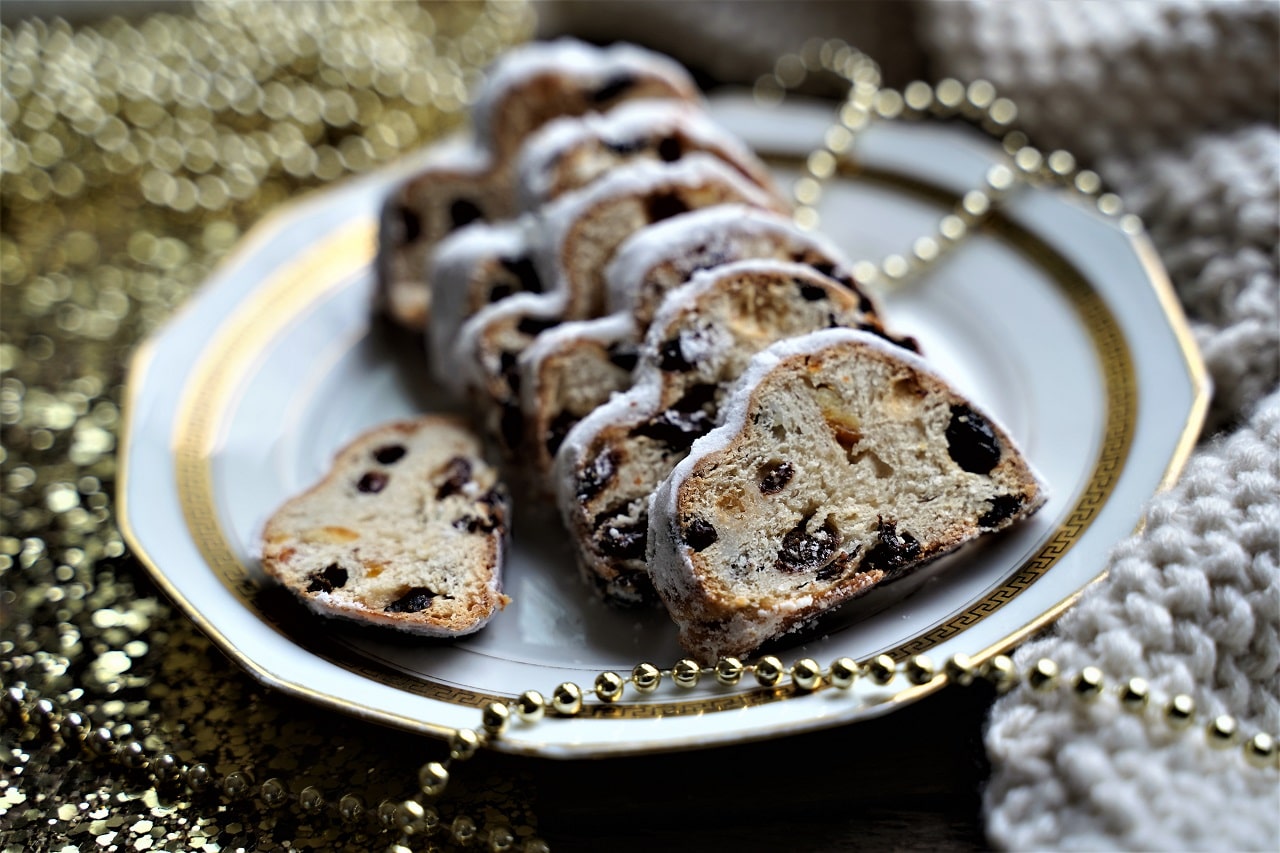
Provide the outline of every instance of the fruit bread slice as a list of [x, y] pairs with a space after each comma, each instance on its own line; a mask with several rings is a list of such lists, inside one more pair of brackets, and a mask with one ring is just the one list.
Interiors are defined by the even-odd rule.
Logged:
[[508, 534], [509, 500], [493, 469], [482, 460], [480, 443], [460, 418], [427, 415], [416, 420], [388, 423], [361, 434], [338, 454], [330, 471], [316, 486], [284, 503], [270, 518], [263, 533], [262, 567], [315, 612], [430, 636], [451, 637], [478, 631], [509, 599], [501, 592], [501, 574]]
[[620, 42], [601, 47], [568, 37], [548, 41], [530, 42], [505, 52], [486, 73], [486, 82], [478, 93], [472, 113], [477, 137], [493, 149], [501, 160], [513, 162], [520, 146], [532, 132], [554, 118], [607, 111], [624, 102], [643, 99], [675, 99], [701, 104], [704, 98], [689, 72], [673, 59], [638, 46]]
[[[438, 243], [427, 275], [431, 283], [431, 305], [428, 337], [434, 363], [446, 362], [464, 322], [487, 305], [518, 292], [543, 292], [544, 285], [531, 257], [541, 210], [549, 203], [600, 180], [607, 181], [613, 173], [638, 161], [672, 164], [697, 154], [716, 159], [765, 192], [770, 204], [783, 203], [763, 163], [741, 142], [716, 126], [694, 106], [682, 101], [642, 100], [620, 105], [608, 114], [559, 118], [532, 134], [520, 154], [518, 187], [522, 196], [518, 217], [509, 221], [477, 223], [449, 234]], [[662, 169], [649, 171], [658, 181], [680, 173]], [[692, 204], [700, 204], [695, 193]]]
[[885, 334], [877, 317], [864, 313], [858, 299], [840, 284], [805, 265], [769, 260], [747, 260], [698, 273], [690, 283], [669, 293], [648, 332], [633, 377], [636, 384], [590, 414], [569, 431], [556, 455], [553, 478], [562, 519], [572, 534], [580, 569], [607, 602], [620, 605], [657, 603], [645, 567], [648, 498], [698, 437], [716, 426], [719, 406], [753, 355], [776, 341], [835, 325], [861, 327]]
[[1044, 486], [1005, 430], [910, 352], [863, 332], [834, 328], [777, 344], [755, 357], [723, 411], [723, 425], [700, 439], [653, 496], [648, 551], [652, 581], [680, 630], [681, 644], [701, 661], [745, 654], [802, 627], [833, 607], [896, 578], [987, 533], [1000, 530], [1033, 513], [1047, 499]]
[[375, 309], [408, 329], [422, 331], [430, 315], [433, 294], [426, 275], [436, 243], [451, 232], [477, 220], [508, 217], [513, 207], [510, 168], [498, 168], [485, 148], [474, 145], [468, 136], [458, 133], [430, 147], [414, 176], [395, 187], [383, 202], [379, 217], [379, 245], [375, 263], [376, 278]]
[[450, 361], [459, 332], [467, 320], [487, 306], [521, 293], [542, 293], [544, 288], [532, 258], [532, 244], [536, 236], [538, 224], [536, 214], [524, 214], [514, 219], [490, 223], [478, 223], [450, 235], [438, 244], [431, 266], [432, 308], [427, 330], [427, 344], [432, 366], [445, 365], [445, 371], [435, 371], [446, 387], [455, 394], [462, 394], [464, 387]]
[[671, 163], [635, 159], [581, 189], [561, 196], [540, 210], [540, 231], [533, 258], [547, 291], [563, 295], [565, 319], [588, 319], [605, 313], [605, 269], [622, 242], [642, 228], [692, 211], [725, 204], [739, 204], [785, 214], [791, 212], [788, 201], [744, 178], [740, 172], [722, 160], [704, 152], [696, 152]]
[[518, 293], [485, 308], [464, 324], [448, 360], [433, 364], [437, 377], [444, 387], [464, 397], [486, 437], [492, 440], [504, 461], [522, 461], [527, 431], [521, 407], [521, 376], [518, 364], [519, 357], [539, 336], [562, 323], [561, 303], [549, 294]]
[[[476, 226], [441, 243], [433, 268], [433, 277], [441, 287], [441, 317], [431, 319], [432, 366], [438, 379], [454, 392], [461, 392], [468, 362], [480, 363], [499, 352], [519, 353], [495, 347], [496, 328], [506, 329], [521, 319], [512, 317], [512, 304], [538, 304], [539, 323], [554, 316], [559, 320], [595, 317], [604, 301], [603, 268], [619, 244], [636, 231], [661, 220], [715, 205], [786, 207], [784, 202], [742, 177], [740, 173], [707, 153], [696, 153], [672, 163], [636, 160], [611, 171], [587, 186], [565, 194], [536, 212], [509, 223]], [[538, 294], [540, 300], [513, 299]]]
[[634, 323], [629, 315], [620, 313], [594, 319], [564, 323], [537, 336], [518, 358], [520, 400], [526, 436], [526, 461], [537, 477], [548, 478], [551, 474], [556, 453], [570, 429], [615, 394], [630, 389], [632, 373], [637, 364], [639, 347]]
[[519, 292], [484, 307], [461, 325], [447, 354], [432, 361], [432, 370], [446, 388], [461, 390], [475, 406], [490, 436], [495, 437], [507, 458], [520, 455], [527, 434], [522, 419], [518, 356], [543, 332], [569, 319], [589, 319], [604, 302], [602, 272], [617, 245], [637, 230], [656, 221], [718, 204], [786, 206], [719, 160], [704, 153], [694, 153], [676, 163], [637, 161], [615, 170], [586, 187], [560, 197], [539, 213], [537, 237], [531, 244], [541, 293]]

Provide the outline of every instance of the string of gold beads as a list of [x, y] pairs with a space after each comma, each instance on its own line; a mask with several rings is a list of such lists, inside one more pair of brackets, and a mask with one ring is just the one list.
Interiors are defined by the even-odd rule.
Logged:
[[931, 268], [999, 210], [1001, 204], [1024, 184], [1059, 186], [1087, 200], [1101, 213], [1114, 219], [1125, 233], [1136, 234], [1144, 230], [1140, 218], [1125, 212], [1119, 195], [1104, 191], [1098, 173], [1080, 167], [1071, 152], [1059, 149], [1045, 153], [1031, 145], [1027, 135], [1015, 127], [1018, 111], [1013, 100], [998, 95], [992, 82], [980, 79], [967, 84], [949, 77], [934, 85], [921, 81], [911, 82], [900, 91], [881, 86], [879, 68], [873, 61], [840, 39], [811, 40], [799, 52], [780, 57], [772, 72], [757, 79], [754, 89], [756, 103], [766, 108], [781, 101], [786, 92], [799, 87], [811, 72], [830, 70], [851, 84], [837, 121], [828, 128], [821, 145], [805, 158], [805, 174], [793, 184], [794, 220], [799, 227], [812, 230], [821, 223], [817, 209], [825, 183], [844, 166], [856, 165], [852, 151], [857, 136], [875, 120], [961, 119], [979, 128], [999, 142], [1008, 160], [988, 168], [982, 186], [966, 192], [949, 212], [940, 218], [935, 233], [918, 237], [907, 252], [889, 254], [878, 262], [866, 260], [854, 264], [853, 275], [864, 284], [884, 289], [904, 284]]
[[1123, 232], [1134, 235], [1144, 230], [1139, 217], [1124, 212], [1122, 199], [1114, 193], [1102, 191], [1102, 180], [1096, 172], [1081, 168], [1073, 154], [1060, 148], [1046, 153], [1031, 145], [1026, 133], [1016, 128], [1017, 108], [1012, 100], [998, 95], [992, 82], [980, 79], [967, 84], [949, 77], [934, 86], [922, 81], [911, 82], [900, 91], [882, 89], [874, 105], [879, 119], [959, 119], [974, 125], [998, 141], [1008, 161], [989, 167], [981, 187], [966, 192], [949, 212], [940, 219], [935, 233], [915, 239], [909, 252], [888, 255], [878, 264], [869, 261], [855, 265], [854, 274], [874, 286], [893, 287], [917, 276], [933, 266], [999, 210], [1002, 204], [1022, 185], [1054, 186], [1072, 191], [1076, 196], [1088, 200], [1099, 213], [1114, 219]]
[[[1163, 708], [1160, 717], [1171, 731], [1185, 731], [1196, 721], [1196, 701], [1188, 694], [1176, 694], [1160, 704], [1153, 696], [1149, 683], [1141, 677], [1128, 678], [1110, 689], [1100, 668], [1088, 665], [1068, 678], [1051, 658], [1039, 658], [1021, 670], [1008, 655], [996, 655], [979, 664], [964, 654], [954, 654], [939, 669], [928, 655], [913, 655], [899, 662], [885, 653], [862, 663], [842, 656], [824, 668], [811, 658], [802, 658], [788, 666], [771, 654], [748, 662], [725, 656], [709, 667], [686, 658], [663, 670], [648, 662], [636, 665], [627, 679], [610, 670], [599, 674], [589, 690], [569, 681], [556, 686], [549, 701], [538, 691], [525, 691], [511, 703], [491, 702], [482, 711], [481, 733], [464, 732], [468, 741], [486, 745], [503, 734], [512, 715], [523, 724], [536, 724], [548, 715], [567, 719], [582, 715], [590, 698], [607, 705], [621, 700], [628, 686], [641, 696], [649, 696], [667, 681], [680, 690], [694, 689], [705, 677], [729, 688], [750, 676], [761, 689], [790, 689], [802, 694], [830, 688], [849, 692], [861, 678], [883, 688], [899, 678], [914, 687], [946, 682], [967, 686], [980, 681], [988, 684], [998, 693], [1006, 693], [1021, 685], [1035, 693], [1050, 693], [1066, 688], [1081, 702], [1092, 703], [1110, 694], [1126, 712], [1142, 715], [1155, 705]], [[1276, 736], [1262, 731], [1245, 740], [1234, 717], [1220, 714], [1201, 727], [1209, 744], [1217, 749], [1239, 746], [1243, 757], [1250, 766], [1280, 768]]]
[[829, 72], [848, 82], [848, 92], [837, 112], [837, 120], [824, 135], [822, 147], [811, 152], [806, 159], [806, 174], [793, 184], [794, 209], [792, 218], [799, 227], [810, 231], [819, 225], [819, 217], [816, 207], [821, 197], [823, 184], [837, 171], [838, 164], [852, 148], [858, 134], [867, 128], [874, 117], [873, 107], [881, 87], [881, 74], [878, 63], [841, 39], [811, 39], [796, 53], [783, 55], [776, 62], [773, 71], [758, 78], [752, 90], [756, 103], [763, 107], [774, 106], [782, 101], [786, 93], [800, 87], [813, 72]]
[[[448, 740], [449, 757], [421, 765], [417, 795], [402, 801], [384, 800], [371, 811], [357, 794], [345, 794], [332, 801], [313, 785], [292, 794], [282, 779], [272, 777], [257, 785], [250, 769], [236, 770], [217, 777], [207, 763], [184, 764], [168, 752], [149, 752], [138, 740], [118, 739], [110, 728], [95, 725], [87, 716], [13, 685], [0, 694], [0, 713], [22, 741], [39, 741], [80, 754], [101, 764], [114, 764], [137, 781], [161, 789], [184, 788], [194, 795], [219, 795], [227, 803], [259, 802], [268, 809], [294, 808], [310, 818], [328, 813], [348, 826], [371, 822], [376, 833], [399, 835], [390, 850], [407, 850], [410, 839], [445, 832], [460, 844], [481, 838], [491, 849], [540, 853], [550, 848], [538, 837], [519, 844], [511, 827], [501, 824], [480, 828], [469, 816], [459, 815], [446, 827], [432, 802], [448, 787], [453, 763], [467, 760], [502, 736], [514, 716], [522, 725], [536, 724], [548, 716], [568, 719], [580, 716], [591, 700], [610, 705], [622, 699], [628, 687], [646, 697], [668, 682], [677, 690], [692, 690], [705, 678], [727, 688], [750, 678], [761, 688], [805, 694], [827, 689], [849, 692], [861, 678], [883, 688], [899, 679], [914, 687], [946, 682], [964, 685], [985, 682], [1002, 695], [1022, 685], [1034, 693], [1047, 694], [1066, 689], [1081, 703], [1094, 703], [1109, 695], [1127, 712], [1145, 717], [1153, 707], [1170, 732], [1192, 731], [1197, 722], [1196, 702], [1189, 694], [1177, 694], [1158, 702], [1145, 678], [1132, 677], [1111, 686], [1099, 667], [1087, 666], [1068, 678], [1052, 658], [1039, 658], [1021, 670], [1007, 655], [996, 655], [978, 665], [963, 653], [951, 656], [940, 669], [926, 654], [915, 655], [899, 661], [884, 653], [864, 662], [841, 656], [824, 668], [811, 658], [800, 658], [788, 666], [772, 654], [749, 661], [727, 656], [708, 667], [686, 658], [663, 670], [648, 662], [636, 665], [627, 679], [612, 670], [598, 674], [589, 690], [569, 681], [556, 685], [549, 700], [536, 691], [526, 691], [510, 702], [491, 702], [482, 709], [479, 730], [459, 729]], [[1218, 750], [1237, 748], [1248, 767], [1280, 770], [1277, 736], [1260, 731], [1245, 739], [1236, 718], [1222, 713], [1198, 726], [1209, 746]]]

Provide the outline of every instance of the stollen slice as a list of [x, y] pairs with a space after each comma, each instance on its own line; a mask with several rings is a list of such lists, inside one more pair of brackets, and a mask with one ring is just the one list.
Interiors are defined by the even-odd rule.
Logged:
[[722, 412], [723, 424], [700, 439], [656, 492], [650, 506], [649, 574], [679, 630], [681, 643], [690, 654], [707, 663], [723, 656], [742, 656], [805, 626], [819, 615], [985, 535], [999, 531], [1030, 515], [1046, 501], [1046, 489], [1006, 431], [914, 354], [865, 332], [833, 328], [777, 344], [755, 356]]
[[338, 454], [329, 472], [316, 486], [284, 503], [269, 520], [263, 533], [262, 566], [314, 612], [430, 636], [455, 637], [476, 631], [509, 602], [500, 587], [508, 534], [509, 505], [506, 490], [481, 455], [481, 443], [460, 418], [428, 415], [417, 420], [391, 422], [361, 434]]

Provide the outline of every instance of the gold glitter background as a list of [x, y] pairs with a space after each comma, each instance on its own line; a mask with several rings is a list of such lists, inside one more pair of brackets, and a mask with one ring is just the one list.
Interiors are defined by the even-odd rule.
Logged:
[[[134, 346], [162, 323], [254, 223], [277, 204], [311, 189], [375, 167], [463, 122], [468, 91], [495, 54], [533, 32], [532, 10], [526, 3], [262, 3], [198, 3], [188, 12], [72, 26], [62, 21], [25, 20], [0, 29], [0, 320], [0, 477], [0, 678], [6, 691], [0, 758], [0, 851], [378, 849], [403, 839], [390, 806], [416, 793], [418, 765], [444, 756], [444, 745], [370, 727], [270, 693], [236, 670], [154, 587], [123, 544], [112, 514], [124, 366]], [[426, 841], [442, 845], [469, 834], [493, 849], [537, 849], [527, 781], [483, 755], [459, 773], [439, 805], [442, 824]], [[113, 746], [94, 741], [96, 728], [106, 729]]]

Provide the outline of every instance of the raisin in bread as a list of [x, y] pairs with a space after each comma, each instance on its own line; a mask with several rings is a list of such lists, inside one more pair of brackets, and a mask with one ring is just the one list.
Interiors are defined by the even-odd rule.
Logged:
[[523, 210], [533, 210], [569, 191], [585, 186], [616, 168], [638, 158], [673, 163], [692, 153], [708, 153], [737, 170], [743, 177], [776, 195], [777, 191], [765, 166], [744, 143], [715, 124], [698, 106], [688, 102], [640, 100], [621, 105], [607, 113], [555, 119], [530, 136], [518, 155], [516, 170], [517, 205]]
[[[666, 101], [639, 101], [620, 106], [610, 114], [559, 118], [533, 134], [522, 151], [520, 162], [521, 182], [538, 188], [526, 191], [517, 219], [465, 228], [440, 240], [427, 274], [433, 291], [428, 334], [434, 361], [446, 361], [463, 322], [484, 306], [516, 292], [542, 292], [540, 274], [529, 256], [534, 227], [545, 204], [640, 158], [672, 163], [694, 153], [716, 158], [771, 195], [770, 204], [782, 203], [764, 167], [746, 147], [713, 124], [688, 103]], [[554, 209], [545, 214], [549, 220], [560, 214]], [[578, 215], [571, 209], [566, 216]]]
[[884, 334], [877, 316], [866, 314], [859, 300], [845, 287], [806, 265], [753, 259], [699, 272], [689, 284], [670, 292], [646, 336], [634, 376], [636, 385], [596, 410], [570, 430], [556, 456], [553, 480], [562, 519], [572, 534], [581, 571], [608, 602], [624, 605], [644, 603], [655, 599], [646, 571], [647, 503], [652, 492], [686, 454], [695, 439], [715, 427], [720, 402], [755, 353], [779, 340], [834, 326], [860, 327]]
[[453, 637], [479, 630], [508, 600], [501, 590], [501, 575], [508, 532], [509, 500], [493, 469], [483, 461], [478, 440], [459, 419], [437, 415], [379, 426], [359, 436], [338, 454], [331, 469], [319, 484], [286, 502], [268, 521], [263, 534], [262, 568], [318, 613], [430, 636]]
[[458, 388], [483, 427], [483, 431], [506, 461], [521, 461], [525, 451], [526, 431], [521, 405], [521, 377], [518, 362], [521, 353], [542, 334], [562, 323], [561, 303], [545, 294], [522, 293], [507, 298], [485, 308], [465, 323], [458, 336], [449, 363], [437, 366], [437, 374], [444, 381], [441, 368], [454, 372], [445, 385]]
[[652, 580], [679, 629], [682, 646], [700, 661], [742, 655], [805, 625], [823, 612], [990, 532], [1000, 530], [1034, 512], [1047, 499], [1043, 485], [1006, 432], [914, 355], [873, 335], [835, 328], [776, 345], [754, 359], [725, 409], [724, 424], [700, 440], [655, 493], [651, 506], [649, 558]]
[[879, 310], [872, 298], [853, 278], [848, 259], [833, 243], [817, 233], [801, 231], [790, 218], [758, 207], [725, 205], [707, 208], [654, 224], [637, 232], [620, 245], [606, 269], [606, 310], [610, 313], [624, 311], [632, 314], [642, 335], [647, 328], [666, 292], [685, 283], [695, 272], [737, 260], [752, 258], [769, 258], [806, 264], [843, 284], [858, 297], [866, 313], [874, 314]]
[[399, 323], [421, 331], [431, 310], [432, 290], [428, 277], [430, 257], [437, 242], [454, 230], [472, 222], [507, 219], [517, 211], [514, 183], [516, 153], [530, 133], [555, 117], [607, 110], [630, 99], [655, 98], [701, 102], [701, 96], [688, 73], [668, 58], [627, 44], [601, 48], [568, 39], [530, 44], [509, 51], [490, 68], [472, 111], [475, 138], [450, 143], [386, 197], [380, 219], [377, 304]]

